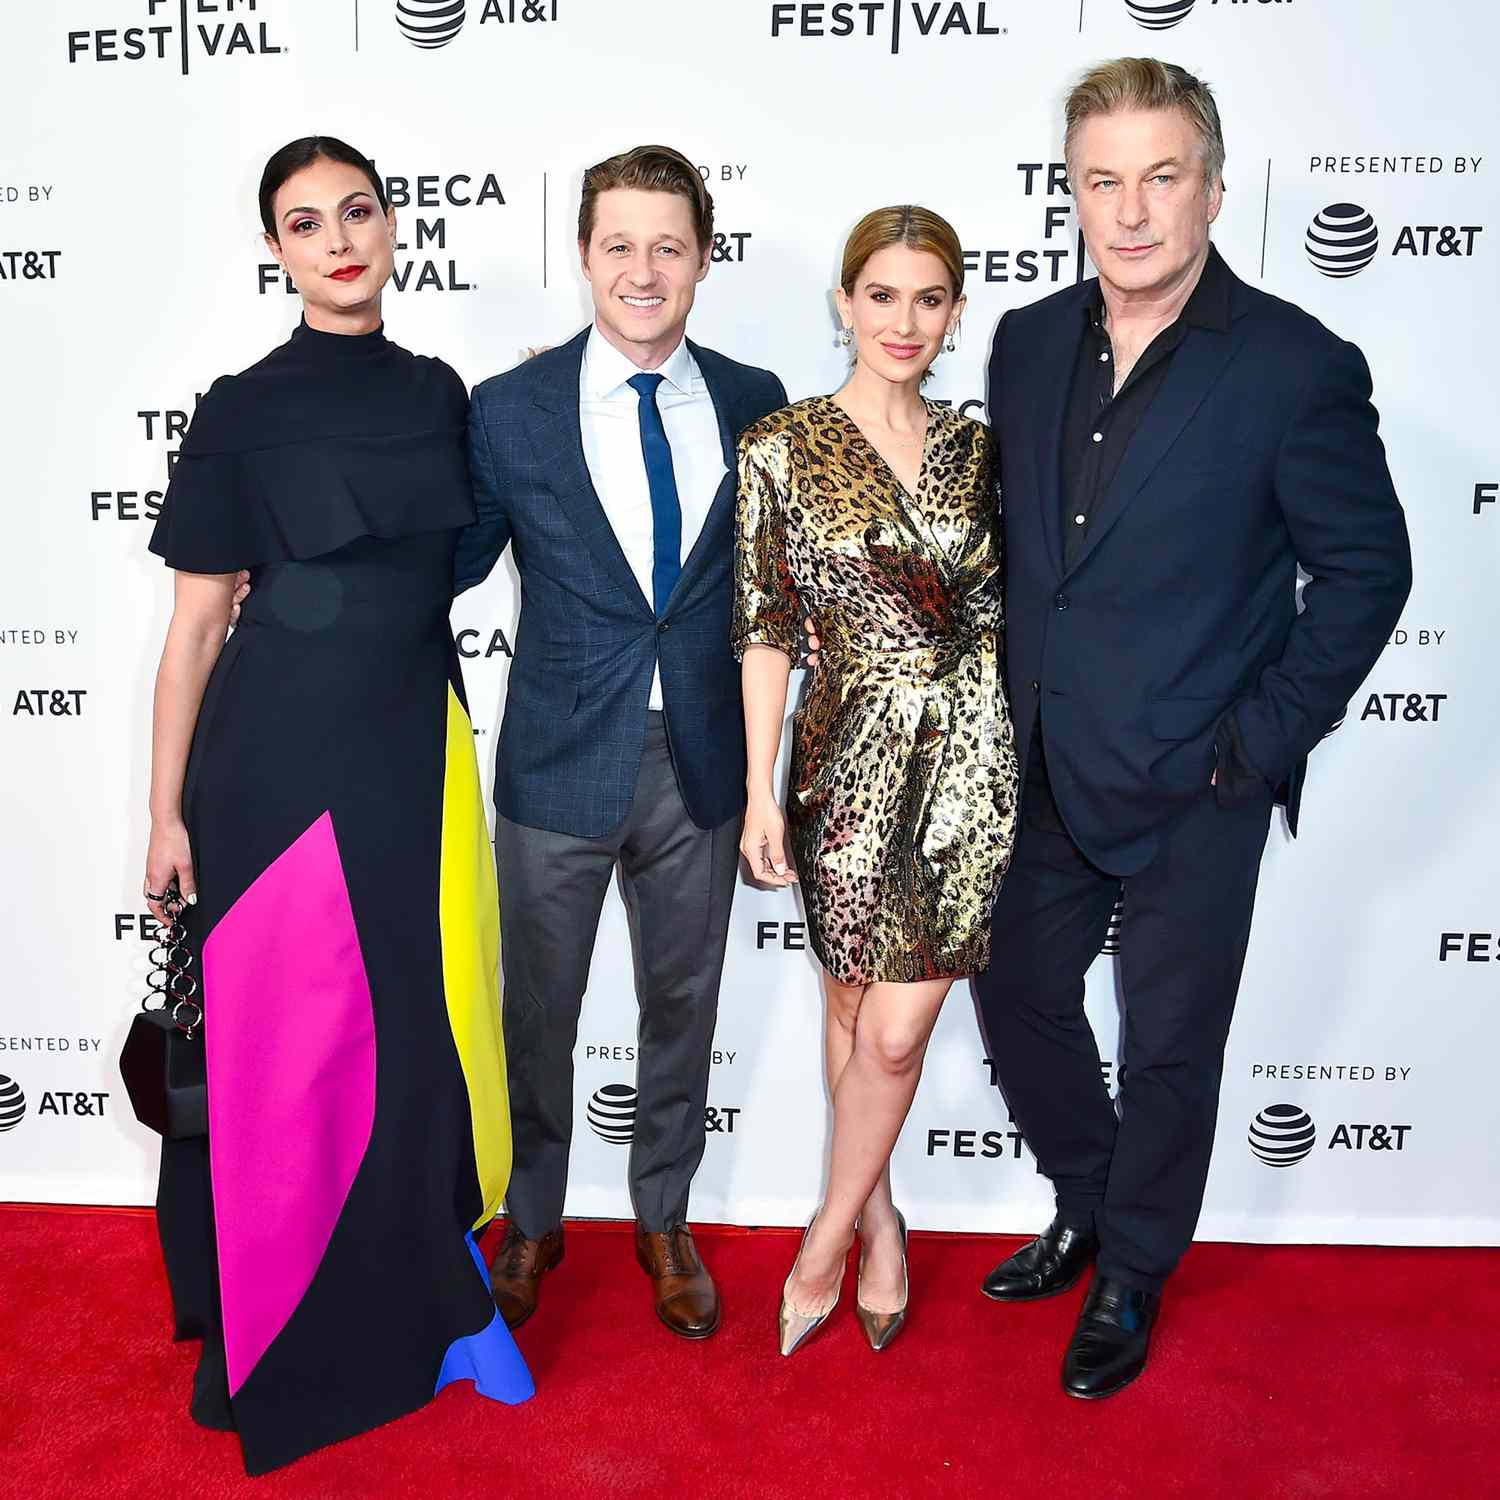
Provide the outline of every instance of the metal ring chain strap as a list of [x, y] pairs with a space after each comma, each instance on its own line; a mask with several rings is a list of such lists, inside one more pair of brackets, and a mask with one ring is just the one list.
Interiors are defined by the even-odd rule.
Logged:
[[152, 966], [147, 978], [149, 994], [141, 1000], [141, 1009], [148, 1012], [169, 1011], [172, 1022], [186, 1037], [191, 1038], [203, 1020], [203, 1010], [196, 998], [199, 980], [188, 972], [195, 958], [185, 944], [186, 931], [180, 919], [186, 903], [175, 890], [163, 898], [162, 905], [171, 920], [160, 931], [156, 942], [148, 954], [148, 961]]

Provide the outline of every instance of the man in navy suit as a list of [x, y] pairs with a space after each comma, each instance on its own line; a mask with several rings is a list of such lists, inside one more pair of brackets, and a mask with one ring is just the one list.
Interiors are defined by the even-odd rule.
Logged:
[[[1143, 1371], [1163, 1285], [1191, 1241], [1201, 1207], [1216, 1120], [1223, 1053], [1249, 936], [1258, 871], [1274, 800], [1295, 833], [1308, 753], [1341, 714], [1396, 624], [1411, 583], [1407, 531], [1384, 457], [1365, 358], [1303, 311], [1241, 283], [1209, 242], [1222, 194], [1223, 135], [1210, 90], [1180, 67], [1129, 57], [1093, 68], [1068, 97], [1066, 158], [1083, 236], [1099, 277], [1003, 317], [989, 368], [989, 411], [1000, 440], [1007, 567], [1007, 677], [1023, 773], [1022, 828], [994, 914], [991, 964], [977, 986], [1000, 1088], [1058, 1198], [1053, 1225], [987, 1277], [984, 1290], [997, 1300], [1024, 1301], [1065, 1291], [1097, 1256], [1097, 1270], [1063, 1364], [1064, 1389], [1080, 1398], [1110, 1396]], [[1084, 974], [1100, 949], [1122, 884], [1123, 1074], [1118, 1117], [1102, 1080], [1099, 1054], [1084, 1012]], [[1297, 566], [1309, 577], [1297, 612]]]
[[652, 1280], [658, 1317], [681, 1337], [706, 1338], [719, 1326], [719, 1297], [686, 1225], [689, 1185], [704, 1151], [707, 1083], [747, 775], [738, 667], [730, 651], [736, 436], [787, 399], [779, 379], [688, 342], [685, 325], [713, 246], [713, 202], [693, 164], [672, 149], [646, 145], [606, 160], [585, 173], [578, 228], [581, 267], [593, 293], [594, 323], [574, 339], [476, 387], [470, 413], [470, 454], [479, 522], [459, 539], [457, 588], [478, 584], [511, 544], [523, 595], [494, 774], [505, 1025], [514, 1147], [506, 1239], [491, 1272], [497, 1305], [512, 1328], [534, 1311], [541, 1276], [561, 1259], [563, 1210], [574, 1107], [572, 1055], [602, 902], [618, 868], [635, 952], [638, 1003], [637, 1104], [629, 1165], [638, 1261]]

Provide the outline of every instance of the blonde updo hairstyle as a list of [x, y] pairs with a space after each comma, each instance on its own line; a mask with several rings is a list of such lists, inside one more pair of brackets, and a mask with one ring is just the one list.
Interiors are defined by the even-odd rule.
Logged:
[[924, 207], [908, 204], [884, 207], [866, 214], [856, 225], [846, 241], [841, 264], [840, 285], [846, 296], [852, 297], [860, 275], [868, 261], [880, 251], [898, 245], [937, 256], [947, 272], [955, 304], [963, 294], [964, 276], [963, 252], [957, 232], [946, 219]]

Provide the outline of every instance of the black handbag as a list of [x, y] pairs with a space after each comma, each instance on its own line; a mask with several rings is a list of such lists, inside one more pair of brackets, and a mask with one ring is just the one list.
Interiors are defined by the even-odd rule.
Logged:
[[149, 991], [133, 1021], [120, 1056], [120, 1072], [135, 1115], [139, 1122], [168, 1139], [184, 1139], [207, 1134], [207, 1095], [202, 1006], [197, 998], [198, 979], [188, 972], [194, 958], [185, 943], [186, 933], [180, 919], [185, 903], [174, 885], [161, 904], [170, 918], [150, 953]]

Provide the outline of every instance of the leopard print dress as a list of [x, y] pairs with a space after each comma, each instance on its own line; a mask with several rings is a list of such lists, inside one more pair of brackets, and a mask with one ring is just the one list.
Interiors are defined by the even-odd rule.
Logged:
[[831, 397], [812, 397], [771, 414], [747, 429], [739, 441], [734, 648], [739, 658], [752, 644], [774, 647], [796, 661], [802, 617], [813, 616], [821, 642], [820, 661], [794, 719], [786, 818], [815, 953], [832, 976], [845, 983], [906, 982], [972, 973], [988, 964], [990, 914], [1016, 835], [1017, 764], [1001, 669], [1002, 617], [998, 497], [989, 428], [930, 402], [924, 451], [915, 492], [911, 495], [854, 422]]

